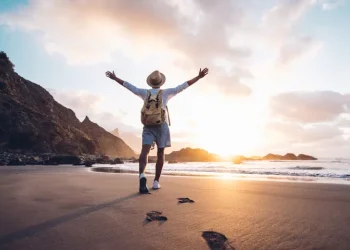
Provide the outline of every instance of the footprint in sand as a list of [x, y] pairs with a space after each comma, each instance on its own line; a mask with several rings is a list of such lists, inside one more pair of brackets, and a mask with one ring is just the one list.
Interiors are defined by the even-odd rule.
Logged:
[[151, 211], [145, 214], [147, 215], [146, 220], [149, 221], [166, 221], [168, 217], [162, 216], [162, 212], [155, 211]]
[[194, 203], [194, 200], [192, 200], [188, 198], [178, 198], [179, 201], [177, 202], [182, 203]]
[[226, 236], [220, 233], [212, 231], [204, 231], [202, 234], [202, 236], [205, 240], [207, 244], [211, 250], [235, 250], [235, 248], [234, 247], [230, 245], [230, 243], [226, 237]]

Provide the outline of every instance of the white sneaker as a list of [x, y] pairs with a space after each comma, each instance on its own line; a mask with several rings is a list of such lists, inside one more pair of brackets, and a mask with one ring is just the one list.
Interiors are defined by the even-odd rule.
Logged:
[[152, 188], [155, 189], [160, 189], [161, 187], [161, 186], [158, 181], [154, 181], [153, 186]]

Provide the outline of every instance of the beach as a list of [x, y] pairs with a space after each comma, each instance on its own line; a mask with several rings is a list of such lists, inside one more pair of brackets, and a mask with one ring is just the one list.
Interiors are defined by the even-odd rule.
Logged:
[[[236, 250], [253, 249], [350, 249], [350, 185], [310, 183], [253, 181], [225, 178], [161, 176], [162, 189], [143, 195], [138, 195], [138, 176], [133, 174], [97, 173], [80, 166], [9, 166], [0, 168], [0, 250], [37, 249], [70, 249], [75, 250], [84, 249], [211, 249], [201, 235], [203, 231], [214, 231], [225, 235], [229, 244]], [[145, 221], [146, 213], [153, 210], [161, 211], [168, 221]], [[194, 200], [194, 203], [179, 204], [177, 198], [186, 197]], [[152, 184], [153, 176], [148, 174], [148, 187]]]

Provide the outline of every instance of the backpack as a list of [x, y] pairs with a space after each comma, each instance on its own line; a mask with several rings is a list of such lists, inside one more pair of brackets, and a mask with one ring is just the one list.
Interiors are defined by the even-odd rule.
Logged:
[[143, 107], [141, 111], [141, 121], [143, 125], [148, 126], [154, 126], [163, 124], [166, 120], [165, 111], [162, 106], [163, 106], [162, 97], [163, 90], [159, 90], [157, 94], [153, 95], [151, 94], [150, 90], [148, 90], [147, 97], [144, 101], [144, 103]]

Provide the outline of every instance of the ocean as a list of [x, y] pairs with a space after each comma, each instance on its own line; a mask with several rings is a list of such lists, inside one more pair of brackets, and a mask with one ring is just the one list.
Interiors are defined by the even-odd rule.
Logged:
[[[197, 162], [179, 163], [171, 164], [165, 163], [162, 174], [165, 175], [188, 176], [216, 177], [221, 178], [244, 179], [269, 180], [278, 181], [307, 182], [333, 183], [344, 184], [350, 184], [350, 159], [339, 158], [335, 159], [321, 159], [313, 161], [248, 161], [241, 164], [234, 164], [231, 162]], [[95, 164], [92, 170], [100, 168], [108, 168], [108, 171], [131, 173], [138, 173], [138, 163], [126, 163], [119, 165], [115, 165]], [[155, 170], [155, 163], [148, 163], [146, 170], [146, 174], [154, 174]]]

